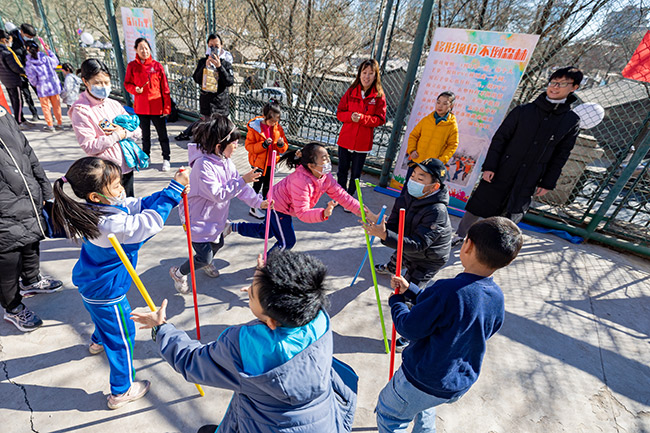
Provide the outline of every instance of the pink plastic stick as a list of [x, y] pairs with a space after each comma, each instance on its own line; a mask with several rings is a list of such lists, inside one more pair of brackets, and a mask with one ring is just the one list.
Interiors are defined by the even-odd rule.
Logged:
[[277, 154], [276, 150], [273, 150], [271, 156], [270, 175], [269, 186], [269, 190], [267, 196], [267, 201], [270, 205], [267, 208], [266, 222], [264, 244], [264, 253], [263, 255], [264, 263], [266, 263], [268, 247], [268, 242], [270, 229], [271, 217], [271, 208], [270, 203], [271, 203], [273, 196], [274, 173]]

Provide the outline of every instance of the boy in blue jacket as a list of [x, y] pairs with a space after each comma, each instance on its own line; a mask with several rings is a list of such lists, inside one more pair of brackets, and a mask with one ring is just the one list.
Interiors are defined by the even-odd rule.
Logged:
[[[347, 432], [351, 431], [356, 403], [357, 376], [351, 368], [333, 358], [332, 335], [329, 316], [325, 311], [327, 300], [324, 284], [326, 269], [322, 262], [308, 255], [287, 250], [278, 250], [270, 253], [266, 265], [259, 258], [252, 284], [248, 290], [250, 309], [257, 319], [249, 323], [228, 328], [213, 342], [206, 345], [190, 339], [187, 334], [166, 323], [166, 299], [157, 312], [139, 313], [133, 312], [131, 317], [145, 328], [152, 328], [152, 337], [157, 344], [164, 359], [189, 381], [233, 390], [234, 394], [224, 417], [218, 427], [218, 433], [328, 433]], [[214, 433], [217, 429], [216, 424], [200, 428], [200, 433]]]
[[[405, 278], [394, 276], [391, 281], [392, 288], [399, 288], [399, 293], [390, 297], [391, 314], [397, 331], [412, 342], [402, 353], [402, 364], [389, 383], [380, 393], [376, 410], [379, 432], [405, 432], [409, 424], [414, 421], [413, 433], [435, 433], [435, 407], [445, 403], [452, 403], [465, 394], [478, 378], [488, 339], [501, 328], [504, 318], [504, 294], [490, 276], [497, 270], [508, 265], [517, 255], [523, 244], [522, 233], [514, 223], [504, 217], [491, 217], [474, 224], [469, 230], [460, 251], [460, 259], [465, 271], [452, 279], [439, 280], [422, 290], [417, 285], [408, 283]], [[414, 304], [410, 312], [405, 302], [408, 297]]]

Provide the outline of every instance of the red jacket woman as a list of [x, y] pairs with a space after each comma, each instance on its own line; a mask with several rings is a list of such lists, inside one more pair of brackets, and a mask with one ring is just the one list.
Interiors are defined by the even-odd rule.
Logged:
[[134, 95], [134, 110], [140, 119], [140, 125], [142, 132], [142, 147], [146, 155], [150, 154], [151, 140], [150, 121], [154, 124], [162, 150], [163, 162], [162, 171], [170, 171], [170, 150], [165, 117], [171, 113], [171, 102], [169, 85], [162, 65], [152, 58], [150, 45], [145, 38], [138, 38], [135, 43], [136, 59], [128, 63], [124, 84], [127, 91]]
[[[339, 163], [337, 175], [338, 183], [352, 195], [356, 192], [355, 180], [360, 177], [367, 153], [371, 151], [373, 143], [374, 128], [386, 123], [386, 102], [380, 79], [379, 66], [375, 59], [367, 59], [360, 64], [356, 79], [343, 96], [337, 108], [337, 119], [343, 123], [337, 143], [339, 147], [338, 151]], [[352, 171], [348, 185], [348, 172], [351, 166]]]

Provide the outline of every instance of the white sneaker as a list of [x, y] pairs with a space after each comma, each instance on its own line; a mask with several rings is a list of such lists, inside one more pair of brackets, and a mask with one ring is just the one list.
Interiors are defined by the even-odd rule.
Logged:
[[150, 387], [150, 381], [144, 380], [140, 381], [133, 382], [131, 386], [128, 391], [122, 394], [118, 395], [109, 395], [107, 403], [110, 409], [117, 409], [125, 405], [130, 402], [138, 399], [144, 396], [148, 391]]
[[266, 212], [265, 212], [260, 209], [254, 208], [250, 208], [249, 213], [252, 216], [258, 219], [264, 219], [266, 216]]
[[222, 237], [225, 239], [228, 235], [232, 233], [232, 225], [233, 223], [231, 221], [227, 220], [226, 225], [222, 233]]
[[210, 264], [202, 268], [206, 275], [211, 278], [215, 278], [219, 277], [220, 273], [219, 272], [213, 264]]
[[166, 172], [170, 171], [171, 167], [170, 162], [169, 160], [164, 160], [163, 162], [161, 171]]
[[190, 292], [190, 288], [187, 280], [187, 276], [177, 277], [177, 272], [180, 267], [174, 266], [170, 268], [169, 273], [174, 282], [175, 289], [182, 294], [186, 294]]
[[103, 345], [92, 342], [89, 345], [88, 349], [90, 354], [93, 355], [99, 354], [100, 353], [104, 351], [104, 347]]
[[49, 126], [47, 125], [43, 127], [43, 130], [47, 132], [55, 132], [55, 130], [54, 126]]

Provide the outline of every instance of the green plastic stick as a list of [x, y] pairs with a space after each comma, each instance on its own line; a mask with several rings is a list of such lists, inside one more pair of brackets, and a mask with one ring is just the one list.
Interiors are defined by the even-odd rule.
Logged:
[[[369, 235], [364, 230], [368, 254], [369, 262], [373, 280], [374, 287], [382, 330], [386, 353], [390, 353], [389, 345], [388, 342], [381, 303], [378, 287], [377, 280]], [[355, 179], [357, 193], [360, 206], [360, 211], [363, 223], [366, 224], [366, 219], [359, 179]]]

